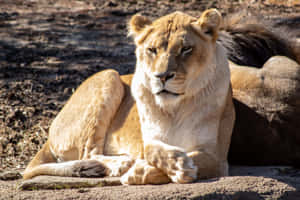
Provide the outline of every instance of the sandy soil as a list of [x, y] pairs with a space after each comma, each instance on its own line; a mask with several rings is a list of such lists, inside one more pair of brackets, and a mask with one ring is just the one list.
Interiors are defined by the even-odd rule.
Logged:
[[[288, 1], [274, 0], [247, 0], [243, 1], [231, 0], [195, 0], [191, 1], [181, 0], [156, 0], [107, 1], [101, 0], [32, 0], [28, 1], [18, 0], [0, 0], [0, 154], [0, 172], [9, 170], [22, 171], [26, 165], [46, 140], [48, 130], [52, 120], [78, 85], [86, 78], [94, 73], [107, 68], [114, 68], [122, 74], [133, 72], [135, 63], [134, 48], [132, 41], [126, 37], [126, 24], [130, 16], [138, 12], [155, 18], [179, 9], [198, 17], [200, 12], [207, 8], [214, 7], [219, 8], [224, 15], [244, 9], [272, 17], [299, 15], [300, 7], [297, 0]], [[104, 197], [109, 197], [110, 190], [120, 190], [120, 198], [126, 197], [123, 192], [133, 198], [131, 191], [139, 198], [146, 198], [148, 189], [150, 198], [155, 199], [156, 195], [150, 195], [163, 192], [166, 196], [160, 196], [167, 199], [169, 191], [173, 191], [172, 196], [181, 199], [194, 195], [183, 195], [176, 196], [176, 190], [184, 191], [197, 190], [203, 187], [203, 191], [210, 191], [210, 185], [215, 181], [200, 184], [180, 186], [172, 184], [165, 186], [163, 190], [155, 186], [106, 188], [102, 189], [96, 188], [81, 192], [81, 190], [68, 190], [56, 192], [54, 197], [50, 192], [41, 191], [37, 192], [16, 192], [15, 187], [15, 181], [9, 182], [0, 181], [0, 200], [5, 193], [5, 199], [13, 198], [18, 199], [38, 199], [45, 198], [59, 199], [63, 198], [70, 199], [78, 198], [89, 199]], [[260, 179], [255, 179], [252, 187], [257, 187], [255, 182], [260, 183]], [[228, 182], [224, 181], [225, 185], [235, 182], [234, 178]], [[224, 199], [232, 199], [234, 192]], [[298, 189], [293, 185], [287, 184], [293, 190]]]

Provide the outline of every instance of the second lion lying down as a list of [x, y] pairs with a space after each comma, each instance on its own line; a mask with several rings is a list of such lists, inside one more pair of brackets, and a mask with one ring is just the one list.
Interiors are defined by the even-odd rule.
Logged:
[[52, 123], [50, 129], [48, 141], [29, 164], [24, 173], [25, 179], [40, 175], [77, 176], [122, 176], [121, 180], [122, 184], [158, 184], [171, 182], [182, 183], [194, 182], [197, 178], [205, 178], [223, 176], [228, 174], [227, 156], [235, 117], [230, 84], [230, 73], [224, 48], [216, 42], [221, 21], [221, 15], [217, 10], [211, 9], [204, 12], [199, 19], [177, 12], [160, 18], [152, 22], [148, 18], [138, 15], [133, 16], [130, 22], [130, 34], [134, 39], [136, 46], [136, 55], [137, 59], [136, 70], [134, 74], [120, 77], [117, 72], [110, 70], [103, 71], [92, 76], [79, 87]]

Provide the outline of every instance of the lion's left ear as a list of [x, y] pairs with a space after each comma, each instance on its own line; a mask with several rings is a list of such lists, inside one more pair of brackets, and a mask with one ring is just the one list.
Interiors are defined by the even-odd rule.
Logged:
[[197, 31], [202, 31], [200, 32], [208, 36], [214, 41], [217, 39], [218, 35], [219, 28], [221, 24], [222, 17], [220, 12], [216, 9], [209, 9], [205, 11], [204, 11], [200, 18], [196, 21], [197, 22], [192, 23], [192, 27]]
[[131, 36], [135, 37], [141, 33], [145, 27], [151, 24], [152, 22], [151, 20], [144, 16], [137, 14], [133, 16], [129, 22], [129, 31], [128, 35]]

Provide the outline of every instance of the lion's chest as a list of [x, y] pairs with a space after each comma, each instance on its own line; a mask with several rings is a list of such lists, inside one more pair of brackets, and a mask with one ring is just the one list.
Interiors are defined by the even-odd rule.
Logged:
[[170, 145], [181, 147], [187, 151], [192, 151], [206, 144], [215, 142], [216, 141], [215, 134], [217, 130], [214, 126], [207, 126], [200, 122], [196, 124], [193, 124], [192, 122], [188, 122], [179, 126], [175, 125], [169, 128], [171, 129], [167, 130], [166, 130], [156, 135], [156, 138]]
[[215, 117], [207, 117], [211, 115], [208, 113], [217, 113], [211, 111], [215, 108], [206, 107], [206, 109], [201, 111], [201, 113], [197, 112], [197, 110], [188, 114], [187, 116], [177, 117], [176, 116], [163, 119], [161, 118], [149, 117], [146, 113], [142, 122], [142, 126], [143, 140], [158, 140], [163, 142], [167, 144], [183, 148], [187, 151], [192, 151], [202, 147], [200, 146], [206, 146], [206, 144], [213, 144], [217, 141], [218, 124], [215, 120], [211, 120]]

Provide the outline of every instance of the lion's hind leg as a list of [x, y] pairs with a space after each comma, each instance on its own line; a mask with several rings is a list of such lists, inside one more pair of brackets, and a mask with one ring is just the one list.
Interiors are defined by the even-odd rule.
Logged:
[[75, 161], [70, 161], [59, 163], [49, 163], [43, 164], [36, 166], [30, 171], [29, 171], [23, 176], [25, 180], [26, 179], [33, 178], [31, 177], [42, 175], [58, 176], [71, 177], [103, 177], [107, 175], [107, 168], [101, 163], [95, 160], [73, 160]]
[[23, 174], [23, 178], [25, 179], [29, 179], [40, 174], [39, 170], [36, 169], [36, 167], [45, 163], [51, 163], [56, 162], [56, 159], [51, 152], [49, 145], [49, 141], [47, 141], [43, 146], [41, 150], [38, 151], [38, 152], [27, 166]]
[[77, 160], [58, 163], [55, 157], [52, 153], [49, 146], [48, 140], [44, 145], [42, 149], [37, 153], [33, 159], [29, 164], [24, 172], [23, 177], [25, 179], [29, 179], [35, 176], [42, 175], [68, 176], [69, 177], [101, 177], [105, 176], [107, 172], [107, 168], [101, 163], [97, 161], [93, 160]]
[[102, 163], [98, 161], [92, 160], [91, 156], [103, 154], [103, 150], [107, 131], [113, 118], [118, 110], [124, 96], [124, 88], [118, 72], [111, 70], [105, 70], [92, 76], [80, 85], [54, 120], [51, 125], [47, 142], [28, 165], [23, 175], [24, 179], [28, 179], [40, 175], [73, 176], [103, 176], [107, 174], [107, 167]]

